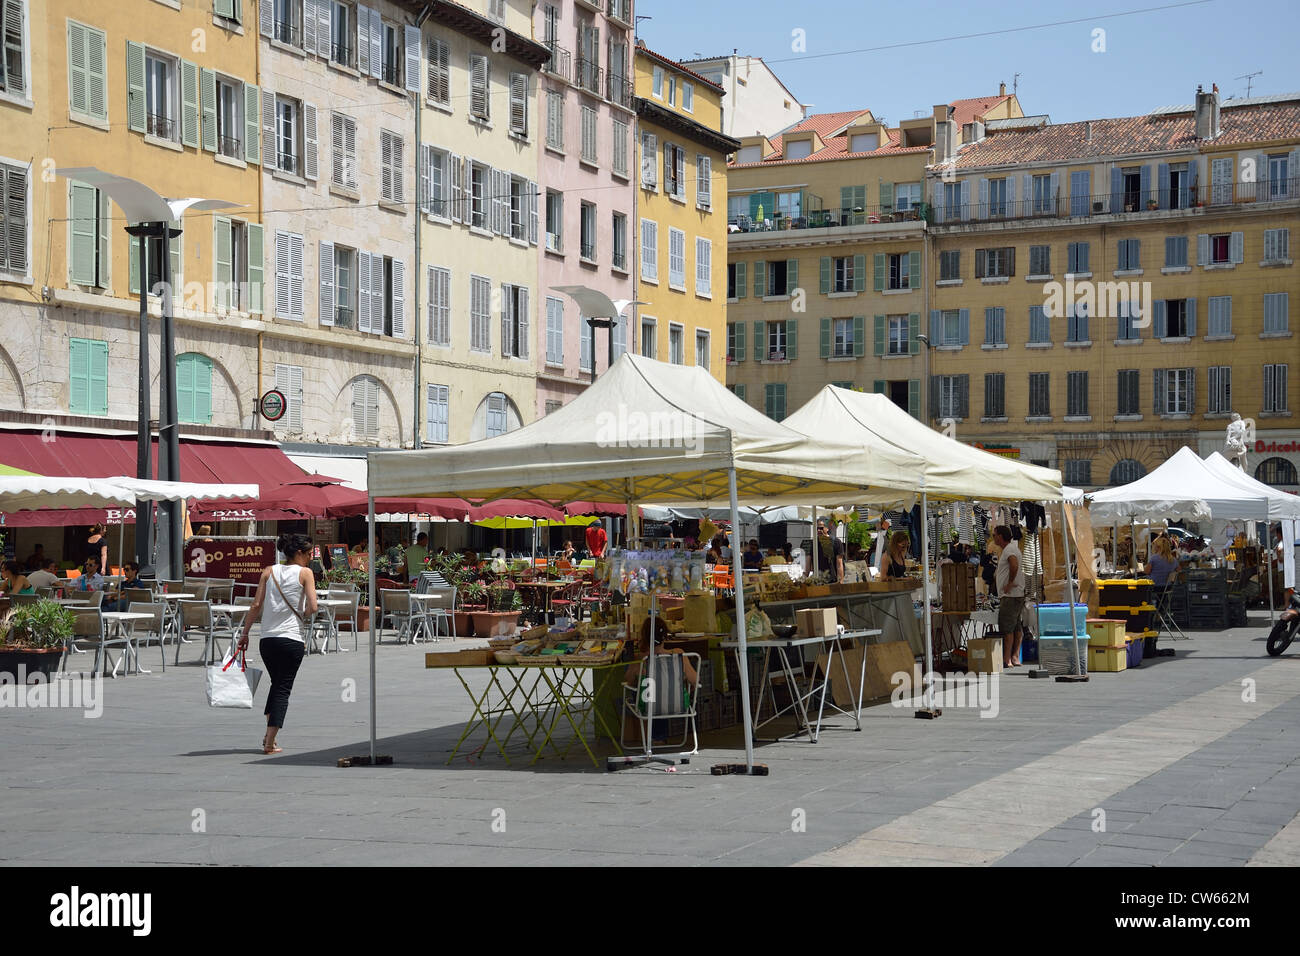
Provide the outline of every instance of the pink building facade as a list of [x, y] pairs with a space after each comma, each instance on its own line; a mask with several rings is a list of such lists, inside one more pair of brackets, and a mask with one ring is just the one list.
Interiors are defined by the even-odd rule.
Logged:
[[[543, 139], [538, 171], [539, 211], [545, 240], [538, 243], [539, 285], [537, 316], [537, 415], [545, 415], [573, 399], [592, 379], [592, 332], [574, 300], [553, 287], [578, 284], [602, 291], [612, 300], [635, 300], [635, 275], [633, 265], [636, 192], [634, 183], [636, 114], [633, 109], [633, 0], [543, 0], [535, 5], [535, 37], [553, 51], [549, 65], [539, 74], [538, 120]], [[614, 357], [635, 347], [635, 335], [626, 314], [613, 335]], [[608, 367], [610, 331], [598, 328], [595, 333], [595, 371], [598, 375]]]

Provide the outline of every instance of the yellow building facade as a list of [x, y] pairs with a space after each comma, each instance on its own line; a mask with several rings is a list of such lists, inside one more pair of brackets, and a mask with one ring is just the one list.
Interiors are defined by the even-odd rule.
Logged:
[[721, 134], [723, 89], [690, 70], [643, 47], [636, 48], [634, 59], [639, 164], [636, 212], [637, 299], [642, 302], [633, 315], [635, 334], [624, 341], [638, 343], [639, 353], [662, 361], [706, 367], [719, 381], [726, 381], [725, 359], [727, 223], [724, 204], [727, 193], [726, 158], [740, 143]]

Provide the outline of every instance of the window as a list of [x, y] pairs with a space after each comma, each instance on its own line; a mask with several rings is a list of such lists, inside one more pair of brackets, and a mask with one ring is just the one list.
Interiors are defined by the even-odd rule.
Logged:
[[1255, 471], [1256, 480], [1275, 486], [1300, 484], [1300, 476], [1297, 472], [1296, 466], [1283, 457], [1270, 457], [1259, 463]]
[[656, 283], [658, 279], [657, 266], [657, 222], [645, 219], [641, 219], [641, 279]]
[[108, 345], [106, 341], [70, 338], [69, 369], [70, 380], [69, 413], [76, 415], [93, 415], [102, 416], [108, 414]]
[[786, 385], [782, 383], [764, 385], [764, 412], [770, 418], [777, 421], [783, 420], [786, 415]]
[[1141, 338], [1140, 330], [1135, 324], [1135, 320], [1139, 318], [1137, 314], [1138, 303], [1134, 301], [1124, 301], [1118, 303], [1116, 341], [1137, 340]]
[[693, 96], [694, 88], [692, 83], [687, 82], [683, 82], [681, 102], [682, 108], [685, 112], [693, 112]]
[[509, 411], [509, 400], [503, 393], [495, 392], [489, 394], [487, 398], [486, 419], [486, 437], [494, 437], [504, 434], [508, 431]]
[[470, 281], [470, 347], [471, 351], [491, 352], [490, 327], [491, 287], [489, 278], [472, 275]]
[[744, 361], [746, 349], [745, 334], [745, 327], [743, 323], [737, 322], [727, 323], [726, 332], [727, 336], [726, 343], [726, 358], [729, 363]]
[[767, 357], [769, 361], [784, 361], [787, 357], [787, 325], [785, 321], [770, 321], [766, 323], [767, 347]]
[[1289, 409], [1287, 392], [1288, 378], [1288, 364], [1265, 364], [1264, 369], [1264, 383], [1262, 405], [1262, 411], [1270, 413], [1285, 413]]
[[524, 359], [529, 358], [530, 320], [528, 288], [510, 284], [502, 284], [501, 291], [502, 350], [502, 356]]
[[[70, 114], [107, 122], [106, 51], [106, 33], [69, 19], [67, 23], [69, 103]], [[28, 84], [25, 72], [23, 35], [25, 3], [0, 2], [0, 36], [3, 40], [3, 53], [0, 57], [0, 91], [20, 97], [26, 97]]]
[[667, 78], [667, 101], [669, 105], [675, 106], [677, 101], [677, 87], [678, 81], [676, 76], [670, 74]]
[[383, 21], [382, 28], [381, 81], [394, 86], [401, 86], [403, 82], [401, 74], [401, 65], [404, 54], [401, 34], [397, 26]]
[[628, 160], [629, 140], [629, 127], [627, 123], [614, 117], [612, 131], [612, 170], [615, 175], [626, 177], [629, 172]]
[[471, 227], [483, 230], [489, 229], [489, 209], [490, 205], [489, 184], [489, 168], [477, 162], [471, 162], [470, 175], [470, 188], [471, 208], [470, 223]]
[[317, 177], [316, 111], [314, 106], [263, 90], [263, 144], [264, 150], [263, 163], [265, 167], [313, 180]]
[[1217, 336], [1228, 336], [1232, 334], [1232, 296], [1209, 296], [1208, 301], [1208, 322], [1207, 335], [1212, 337]]
[[436, 444], [445, 444], [449, 442], [449, 387], [445, 385], [428, 384], [427, 392], [426, 438], [428, 442]]
[[504, 23], [505, 17], [506, 0], [489, 0], [488, 7], [490, 17], [500, 23]]
[[174, 88], [176, 82], [176, 62], [172, 59], [150, 53], [145, 55], [145, 97], [146, 119], [145, 131], [150, 135], [164, 140], [175, 141], [180, 137], [176, 122], [178, 94]]
[[1092, 484], [1091, 475], [1091, 460], [1083, 459], [1066, 459], [1063, 463], [1063, 478], [1065, 483], [1074, 486], [1087, 486]]
[[1268, 179], [1269, 183], [1268, 198], [1274, 200], [1291, 198], [1289, 194], [1289, 185], [1288, 154], [1276, 154], [1268, 157]]
[[696, 335], [696, 345], [695, 362], [696, 366], [708, 370], [710, 367], [710, 336], [707, 331], [697, 330]]
[[546, 301], [547, 316], [546, 339], [546, 360], [547, 364], [564, 365], [564, 305], [563, 300], [553, 297], [548, 297]]
[[602, 95], [600, 59], [600, 28], [581, 20], [578, 25], [578, 55], [576, 80], [579, 87], [598, 96]]
[[1264, 262], [1275, 262], [1284, 261], [1290, 258], [1289, 247], [1289, 228], [1284, 228], [1264, 229]]
[[1188, 266], [1188, 241], [1187, 237], [1168, 236], [1165, 240], [1165, 268], [1183, 268]]
[[960, 182], [946, 182], [941, 185], [944, 207], [947, 211], [946, 215], [948, 220], [955, 220], [967, 217], [968, 213], [963, 197], [964, 192], [963, 187], [967, 184]]
[[855, 153], [862, 152], [870, 152], [876, 150], [879, 145], [879, 136], [875, 133], [854, 133], [850, 138], [850, 147], [849, 152]]
[[176, 357], [177, 414], [180, 422], [186, 423], [209, 424], [212, 419], [212, 360], [206, 356], [196, 353], [186, 353]]
[[1005, 373], [987, 373], [985, 379], [984, 418], [997, 419], [1006, 418], [1005, 401]]
[[[529, 181], [502, 173], [503, 180], [508, 180], [509, 199], [508, 212], [509, 219], [508, 226], [509, 235], [512, 239], [522, 243], [530, 241], [530, 207], [535, 209], [534, 200], [535, 186]], [[535, 244], [535, 234], [532, 238]]]
[[625, 272], [628, 268], [626, 247], [627, 243], [627, 218], [625, 214], [616, 212], [612, 216], [612, 255], [611, 264], [614, 269]]
[[1122, 369], [1118, 371], [1117, 382], [1117, 414], [1121, 416], [1137, 416], [1141, 414], [1140, 407], [1140, 369]]
[[596, 110], [587, 106], [581, 106], [581, 161], [594, 165], [597, 163], [597, 123], [598, 115]]
[[1008, 213], [1008, 188], [1009, 180], [1005, 178], [987, 180], [987, 184], [989, 200], [988, 217], [1006, 217]]
[[1029, 312], [1029, 344], [1051, 344], [1050, 323], [1043, 306], [1031, 306]]
[[1074, 275], [1090, 273], [1090, 242], [1073, 242], [1068, 244], [1067, 251], [1067, 273]]
[[510, 131], [516, 135], [526, 137], [528, 133], [528, 75], [521, 73], [511, 73], [509, 80], [509, 101]]
[[[793, 295], [798, 283], [798, 259], [784, 260], [759, 261], [754, 264], [755, 295], [773, 297]], [[744, 290], [740, 289], [739, 294], [744, 296]], [[742, 264], [741, 269], [743, 274], [744, 268]]]
[[684, 231], [669, 227], [669, 264], [670, 270], [669, 283], [671, 288], [685, 291], [685, 235]]
[[275, 427], [284, 429], [292, 433], [302, 432], [303, 384], [303, 369], [299, 366], [276, 364], [274, 370], [274, 388], [284, 394], [286, 406], [283, 416], [275, 423]]
[[551, 148], [558, 150], [564, 150], [564, 92], [551, 90], [547, 92], [547, 112], [546, 145]]
[[837, 357], [853, 357], [855, 353], [855, 320], [851, 318], [836, 318], [832, 320], [833, 326], [832, 356]]
[[664, 177], [664, 192], [679, 200], [685, 200], [685, 177], [684, 173], [685, 151], [680, 146], [670, 143], [665, 143], [663, 149]]
[[935, 416], [939, 419], [963, 419], [968, 417], [968, 375], [942, 375], [933, 377]]
[[992, 278], [1009, 277], [1015, 275], [1015, 247], [999, 247], [1001, 248], [975, 249], [975, 278]]
[[[404, 273], [404, 262], [376, 254], [367, 257], [361, 254], [359, 260], [369, 259], [368, 316], [366, 307], [359, 307], [359, 330], [401, 338], [405, 338], [405, 323], [404, 304], [405, 296]], [[362, 296], [367, 290], [366, 266], [359, 264], [359, 303]]]
[[[0, 92], [13, 97], [25, 97], [29, 88], [28, 66], [26, 53], [28, 28], [27, 17], [27, 4], [21, 0], [5, 0], [0, 6]], [[70, 51], [74, 49], [73, 26], [79, 27], [80, 32], [76, 37], [81, 40], [84, 55], [89, 34], [99, 34], [98, 48], [103, 51], [103, 34], [86, 27], [69, 22]], [[101, 85], [99, 96], [102, 103], [103, 55], [101, 51], [99, 60]], [[73, 111], [77, 112], [75, 94], [73, 100]], [[70, 52], [70, 64], [77, 58]], [[70, 73], [70, 87], [73, 77]]]
[[911, 354], [911, 323], [909, 315], [895, 315], [887, 317], [887, 355], [904, 355]]
[[670, 322], [669, 333], [669, 363], [680, 365], [684, 364], [684, 331], [682, 326]]
[[[335, 186], [351, 189], [357, 189], [356, 132], [356, 121], [354, 117], [334, 111], [331, 115], [331, 149], [332, 181]], [[439, 184], [445, 183], [445, 176], [441, 174], [440, 166]], [[445, 159], [446, 154], [439, 154]], [[439, 192], [443, 191], [440, 185]]]
[[1041, 174], [1032, 176], [1031, 191], [1032, 215], [1048, 215], [1055, 214], [1056, 208], [1055, 190], [1052, 181], [1054, 177], [1050, 174]]
[[1089, 318], [1086, 303], [1071, 304], [1067, 309], [1067, 342], [1074, 343], [1090, 343], [1089, 326]]
[[[357, 279], [358, 258], [357, 251], [334, 244], [322, 242], [320, 246], [320, 278], [321, 282], [319, 298], [321, 323], [347, 329], [358, 329], [356, 318], [356, 297], [360, 289]], [[369, 311], [369, 292], [367, 291], [366, 307]], [[334, 262], [331, 270], [330, 263], [331, 254]], [[332, 286], [328, 281], [332, 275]]]
[[1264, 313], [1263, 332], [1268, 333], [1284, 333], [1289, 331], [1289, 293], [1283, 292], [1281, 293], [1265, 293], [1264, 298]]
[[811, 155], [813, 144], [810, 139], [800, 139], [788, 141], [784, 143], [783, 158], [788, 161], [803, 159]]
[[592, 371], [594, 359], [594, 333], [586, 317], [580, 316], [579, 322], [580, 326], [580, 370], [586, 372]]
[[286, 44], [296, 46], [301, 46], [300, 19], [301, 3], [297, 0], [271, 0], [271, 4], [262, 0], [262, 11], [267, 12], [269, 7], [272, 15], [271, 35], [273, 39]]
[[[326, 0], [326, 9], [332, 8], [331, 27], [327, 42], [329, 43], [329, 59], [334, 63], [351, 68], [356, 67], [356, 51], [355, 47], [357, 27], [353, 17], [353, 9], [351, 5], [340, 0]], [[318, 44], [322, 40], [318, 34]]]
[[[204, 105], [203, 127], [204, 147], [230, 158], [245, 159], [244, 139], [246, 128], [243, 112], [246, 97], [244, 84], [220, 77], [205, 69], [201, 71], [201, 87]], [[215, 110], [210, 113], [207, 107], [209, 95], [214, 102]]]
[[711, 286], [711, 276], [712, 272], [711, 259], [711, 240], [697, 236], [696, 241], [696, 264], [695, 291], [697, 295], [709, 297], [712, 293]]
[[931, 342], [937, 346], [958, 346], [967, 344], [968, 334], [968, 310], [945, 310], [937, 312], [932, 312], [932, 318], [937, 318], [937, 328], [932, 328]]
[[1006, 345], [1005, 328], [1005, 307], [990, 307], [985, 309], [985, 334], [984, 345], [993, 346]]
[[1145, 476], [1147, 472], [1144, 466], [1139, 462], [1133, 459], [1122, 459], [1112, 469], [1109, 476], [1109, 483], [1111, 487], [1130, 483]]
[[628, 43], [616, 39], [617, 31], [610, 29], [610, 36], [607, 78], [607, 99], [626, 108], [632, 108], [632, 85], [629, 79], [628, 60]]
[[548, 190], [546, 196], [545, 210], [546, 220], [546, 249], [551, 251], [558, 252], [562, 250], [563, 206], [563, 194], [553, 190]]
[[1117, 271], [1132, 271], [1141, 269], [1140, 258], [1140, 240], [1134, 239], [1126, 239], [1117, 241]]
[[859, 225], [867, 222], [866, 201], [866, 186], [861, 184], [856, 186], [842, 186], [840, 203], [841, 225]]
[[652, 95], [657, 99], [663, 99], [664, 72], [661, 67], [655, 66], [652, 73]]
[[653, 359], [657, 358], [657, 321], [653, 318], [643, 316], [641, 324], [641, 354], [645, 357]]
[[1208, 370], [1208, 381], [1207, 414], [1222, 414], [1231, 412], [1232, 408], [1231, 385], [1231, 366], [1211, 366]]
[[404, 139], [395, 133], [381, 129], [381, 197], [390, 202], [399, 204], [404, 203]]
[[445, 220], [450, 219], [452, 210], [452, 181], [461, 164], [459, 157], [454, 157], [447, 152], [427, 144], [422, 145], [424, 172], [421, 179], [421, 187], [424, 191], [423, 208], [428, 215]]
[[641, 134], [641, 186], [654, 191], [657, 187], [658, 154], [657, 145], [657, 136], [643, 130]]
[[351, 395], [351, 420], [354, 437], [363, 440], [376, 440], [378, 435], [379, 387], [377, 380], [369, 376], [361, 376], [353, 381]]
[[[712, 183], [711, 158], [703, 155], [697, 155], [696, 181], [697, 185], [697, 208], [706, 209], [711, 208]], [[785, 197], [792, 195], [799, 198], [800, 194], [781, 194]], [[797, 217], [801, 213], [797, 210], [792, 214]]]
[[1202, 234], [1198, 236], [1198, 266], [1237, 264], [1242, 263], [1244, 256], [1244, 234], [1240, 232], [1217, 234]]
[[1050, 373], [1045, 372], [1029, 373], [1029, 417], [1050, 417]]
[[[109, 283], [110, 247], [110, 216], [108, 195], [87, 184], [72, 182], [69, 187], [69, 281], [75, 284], [106, 289]], [[18, 211], [26, 219], [25, 199]], [[4, 243], [0, 240], [0, 252]]]
[[451, 274], [449, 269], [433, 266], [428, 266], [428, 338], [431, 345], [447, 347], [451, 345]]
[[582, 259], [594, 262], [596, 257], [596, 205], [582, 201], [580, 211], [580, 255]]
[[1067, 373], [1067, 417], [1089, 417], [1088, 388], [1088, 371], [1072, 371]]
[[727, 208], [728, 222], [734, 224], [738, 222], [740, 218], [748, 215], [749, 207], [749, 197], [744, 195], [736, 196], [729, 195], [727, 201]]
[[1155, 337], [1175, 339], [1193, 337], [1195, 333], [1194, 316], [1195, 300], [1183, 299], [1172, 299], [1168, 300], [1157, 300], [1153, 303], [1155, 314], [1153, 322]]
[[831, 261], [833, 270], [831, 285], [831, 292], [846, 292], [855, 290], [855, 256], [846, 256], [844, 257], [833, 257]]
[[894, 183], [894, 207], [896, 211], [905, 212], [919, 207], [921, 200], [921, 183]]
[[[1140, 167], [1123, 168], [1119, 173], [1120, 199], [1124, 212], [1133, 212], [1139, 210], [1143, 205], [1142, 171]], [[1115, 205], [1115, 198], [1113, 195], [1110, 212], [1114, 213], [1120, 211]]]
[[911, 288], [911, 279], [909, 271], [910, 253], [886, 254], [887, 270], [887, 288], [891, 290], [898, 290]]
[[218, 311], [242, 311], [259, 314], [263, 312], [264, 252], [263, 226], [217, 216], [214, 220], [214, 268], [215, 288], [213, 306]]
[[1194, 409], [1194, 368], [1172, 368], [1170, 369], [1155, 369], [1153, 374], [1154, 388], [1154, 412], [1160, 415], [1190, 415]]
[[[151, 295], [162, 295], [159, 285], [162, 281], [164, 247], [161, 239], [150, 236], [145, 244], [146, 271], [147, 289]], [[174, 287], [183, 287], [182, 268], [183, 264], [182, 247], [184, 235], [170, 241], [169, 265], [171, 282]], [[139, 292], [140, 262], [140, 239], [131, 236], [129, 246], [129, 258], [128, 267], [130, 292], [136, 296]], [[181, 228], [182, 224], [179, 220], [173, 220], [171, 224], [173, 228]]]
[[961, 276], [960, 269], [960, 250], [950, 250], [940, 252], [940, 281], [960, 280]]
[[469, 59], [470, 89], [469, 110], [471, 117], [484, 121], [490, 120], [490, 103], [489, 86], [490, 70], [488, 58], [482, 55], [470, 54]]
[[278, 230], [275, 235], [276, 241], [276, 316], [302, 321], [304, 316], [303, 291], [303, 236]]

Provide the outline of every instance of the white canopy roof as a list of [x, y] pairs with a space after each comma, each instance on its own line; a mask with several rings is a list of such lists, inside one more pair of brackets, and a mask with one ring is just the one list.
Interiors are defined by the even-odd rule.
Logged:
[[135, 497], [132, 493], [108, 480], [73, 477], [49, 477], [36, 475], [0, 476], [0, 513], [47, 508], [114, 508], [135, 503]]
[[1063, 497], [1060, 471], [1026, 464], [992, 454], [947, 437], [918, 421], [883, 395], [863, 393], [828, 385], [797, 411], [785, 419], [784, 424], [813, 437], [832, 436], [867, 448], [871, 456], [894, 448], [923, 458], [923, 470], [907, 475], [915, 492], [924, 489], [930, 498], [997, 500], [1059, 501]]
[[191, 499], [210, 500], [239, 499], [257, 499], [260, 495], [259, 485], [251, 483], [213, 483], [179, 482], [120, 477], [91, 480], [111, 483], [124, 489], [131, 495], [133, 500], [184, 501]]
[[[647, 520], [658, 521], [685, 520], [708, 518], [712, 520], [731, 521], [730, 509], [724, 508], [660, 507], [645, 505], [641, 507], [642, 514]], [[764, 524], [795, 521], [811, 521], [812, 507], [787, 506], [772, 508], [739, 508], [741, 521], [754, 522]]]
[[925, 462], [902, 447], [880, 446], [864, 456], [861, 444], [811, 437], [773, 421], [735, 396], [703, 369], [662, 363], [628, 353], [580, 396], [542, 419], [506, 434], [458, 446], [369, 454], [368, 488], [375, 497], [454, 496], [476, 501], [515, 498], [562, 502], [579, 500], [720, 505], [729, 502], [727, 469], [736, 468], [739, 502], [764, 506], [789, 503], [895, 501], [908, 496]]
[[1263, 496], [1268, 503], [1268, 518], [1272, 520], [1300, 518], [1300, 497], [1275, 488], [1254, 478], [1246, 472], [1234, 466], [1222, 455], [1216, 451], [1204, 460], [1205, 465], [1215, 474], [1253, 494]]
[[1091, 516], [1094, 522], [1126, 522], [1135, 518], [1164, 518], [1190, 520], [1221, 519], [1252, 519], [1265, 520], [1268, 516], [1268, 499], [1266, 495], [1250, 491], [1218, 474], [1189, 447], [1184, 446], [1156, 469], [1134, 482], [1092, 494]]

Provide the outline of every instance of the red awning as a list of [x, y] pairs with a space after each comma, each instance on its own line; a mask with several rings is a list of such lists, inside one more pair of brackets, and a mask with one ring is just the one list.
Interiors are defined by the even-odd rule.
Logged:
[[[128, 436], [105, 436], [70, 433], [14, 432], [0, 431], [0, 463], [41, 475], [59, 477], [75, 476], [92, 478], [136, 475], [136, 438]], [[265, 488], [304, 477], [304, 472], [275, 445], [255, 445], [232, 442], [210, 442], [181, 439], [180, 452], [182, 480], [199, 482], [256, 483]], [[124, 513], [89, 509], [44, 509], [6, 514], [4, 524], [11, 526], [59, 526], [99, 522], [134, 523], [134, 513], [130, 508]], [[203, 514], [243, 511], [239, 502], [211, 502], [197, 510]], [[157, 440], [153, 441], [152, 458], [156, 470]], [[270, 520], [277, 516], [258, 514], [260, 520]]]
[[[561, 510], [539, 501], [505, 499], [474, 505], [462, 499], [448, 498], [419, 498], [376, 498], [375, 503], [375, 514], [393, 514], [430, 515], [456, 521], [475, 521], [493, 517], [515, 516], [557, 520], [565, 517]], [[328, 516], [334, 518], [367, 515], [367, 500], [328, 508]]]

